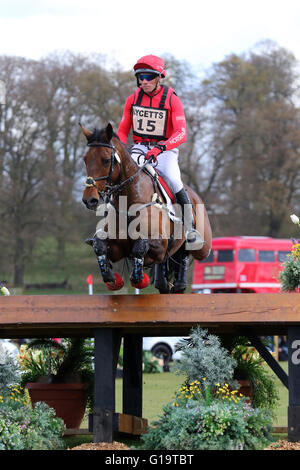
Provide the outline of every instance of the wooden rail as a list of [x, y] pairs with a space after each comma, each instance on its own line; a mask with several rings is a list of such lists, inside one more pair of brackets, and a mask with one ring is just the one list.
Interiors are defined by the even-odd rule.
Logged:
[[175, 295], [154, 295], [48, 295], [0, 297], [0, 338], [50, 336], [59, 334], [66, 336], [94, 336], [94, 328], [121, 328], [124, 333], [137, 332], [146, 335], [158, 334], [163, 333], [168, 335], [187, 334], [193, 326], [198, 324], [221, 333], [228, 332], [236, 333], [242, 325], [255, 327], [256, 334], [286, 334], [289, 325], [300, 323], [300, 298], [298, 294], [221, 294], [199, 295], [195, 294]]
[[[229, 334], [246, 335], [289, 390], [288, 427], [289, 441], [300, 440], [300, 300], [299, 294], [219, 294], [199, 295], [195, 294], [175, 295], [116, 295], [80, 295], [22, 296], [0, 297], [0, 338], [58, 337], [84, 336], [95, 338], [95, 398], [93, 420], [94, 442], [104, 441], [109, 442], [113, 441], [115, 408], [115, 375], [121, 340], [124, 339], [123, 366], [123, 414], [142, 418], [142, 336], [187, 336], [193, 327], [199, 325], [218, 335]], [[289, 376], [282, 370], [277, 362], [261, 342], [259, 336], [265, 335], [287, 335], [289, 352]]]

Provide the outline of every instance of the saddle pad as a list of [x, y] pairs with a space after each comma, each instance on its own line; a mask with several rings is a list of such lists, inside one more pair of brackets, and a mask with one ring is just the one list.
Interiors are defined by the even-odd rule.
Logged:
[[176, 202], [175, 197], [169, 186], [161, 175], [158, 172], [158, 179], [161, 186], [167, 194], [170, 199], [173, 205]]
[[149, 164], [145, 164], [144, 171], [150, 175], [152, 177], [158, 176], [158, 183], [161, 190], [165, 199], [166, 199], [165, 202], [170, 202], [175, 205], [176, 201], [175, 196], [171, 190], [169, 185], [156, 169]]

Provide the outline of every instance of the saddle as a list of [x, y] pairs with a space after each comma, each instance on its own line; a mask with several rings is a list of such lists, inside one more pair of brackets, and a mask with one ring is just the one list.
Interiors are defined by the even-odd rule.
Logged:
[[153, 181], [155, 189], [156, 189], [156, 185], [158, 186], [161, 191], [165, 203], [166, 203], [170, 200], [174, 205], [176, 203], [176, 199], [171, 187], [170, 183], [167, 178], [163, 177], [152, 165], [148, 164], [146, 164], [144, 168], [145, 172], [150, 175]]

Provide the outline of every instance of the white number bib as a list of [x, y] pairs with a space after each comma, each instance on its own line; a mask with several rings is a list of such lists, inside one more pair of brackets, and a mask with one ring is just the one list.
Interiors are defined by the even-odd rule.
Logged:
[[134, 135], [145, 138], [154, 139], [160, 140], [165, 138], [168, 116], [168, 109], [151, 108], [134, 105], [132, 107], [132, 115], [133, 131]]

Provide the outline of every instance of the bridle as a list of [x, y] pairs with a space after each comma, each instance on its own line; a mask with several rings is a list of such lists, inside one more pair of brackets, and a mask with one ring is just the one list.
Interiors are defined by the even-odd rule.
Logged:
[[[121, 167], [122, 163], [116, 151], [115, 146], [109, 143], [95, 142], [91, 142], [86, 145], [89, 147], [104, 147], [112, 149], [111, 159], [111, 163], [108, 175], [103, 176], [94, 178], [90, 176], [87, 177], [85, 181], [85, 187], [94, 187], [97, 191], [100, 197], [106, 202], [110, 200], [113, 194], [119, 193], [123, 188], [125, 186], [131, 183], [140, 171], [142, 171], [147, 163], [139, 167], [136, 172], [125, 180], [117, 184], [112, 181], [112, 175], [114, 168], [114, 164], [116, 160]], [[103, 191], [99, 190], [96, 184], [97, 181], [105, 181], [109, 183], [109, 185], [106, 184]]]
[[112, 144], [106, 143], [93, 142], [86, 145], [89, 147], [102, 147], [111, 148], [112, 150], [111, 159], [111, 163], [108, 175], [103, 176], [94, 178], [90, 176], [87, 177], [85, 181], [85, 186], [88, 187], [95, 187], [98, 191], [99, 194], [102, 193], [97, 187], [95, 183], [96, 183], [96, 181], [106, 180], [111, 184], [113, 184], [112, 178], [112, 174], [114, 169], [114, 164], [116, 157], [116, 152], [115, 148]]

